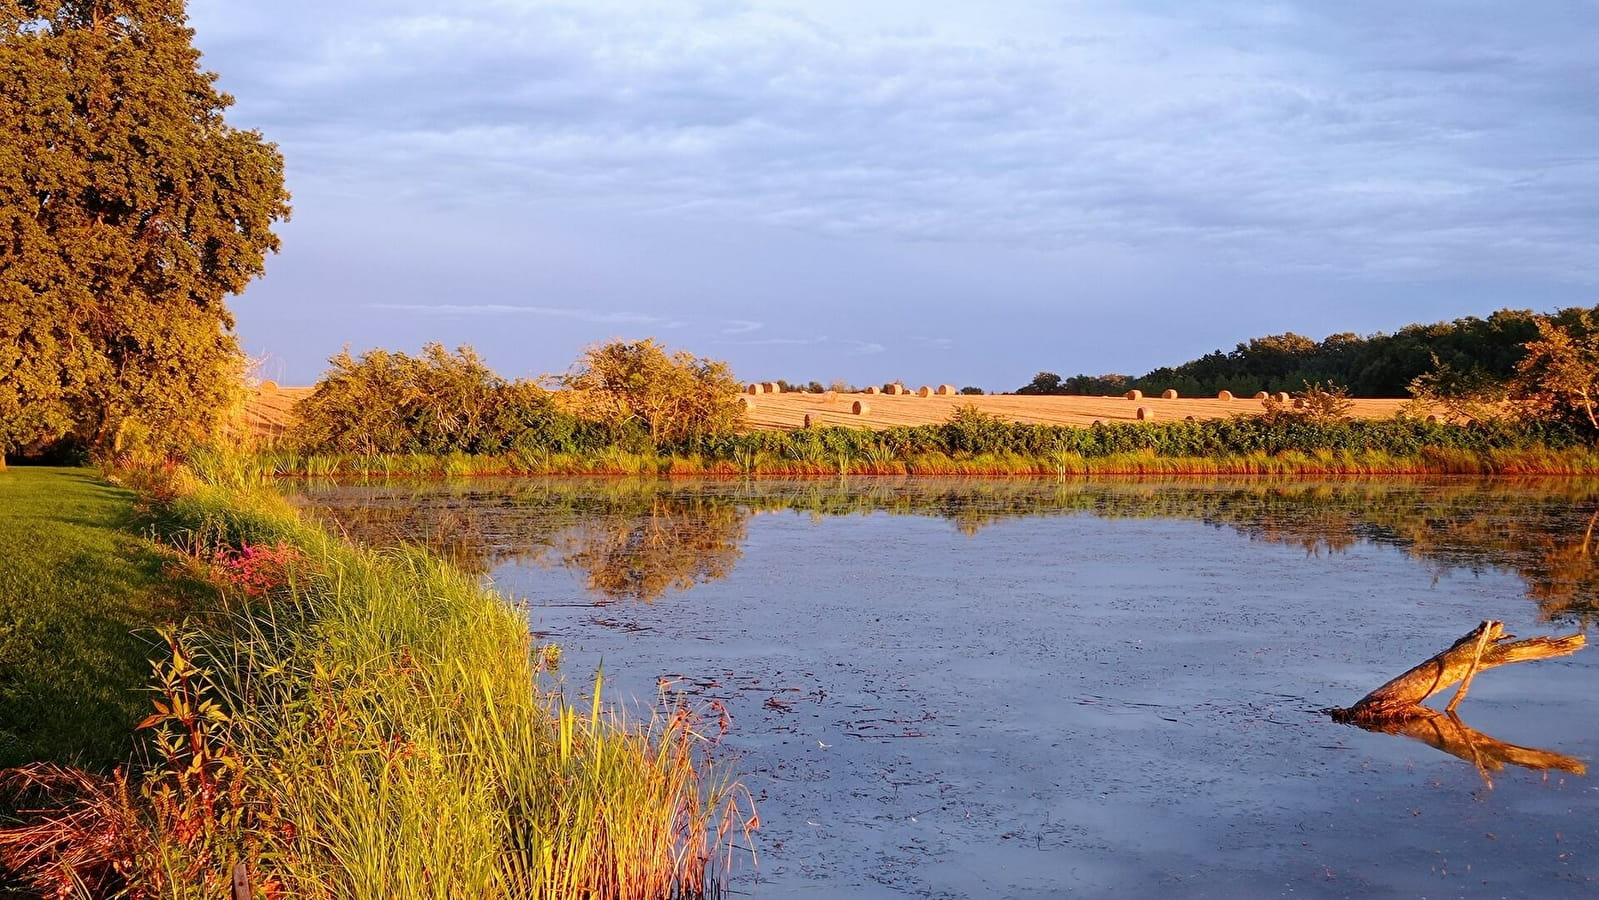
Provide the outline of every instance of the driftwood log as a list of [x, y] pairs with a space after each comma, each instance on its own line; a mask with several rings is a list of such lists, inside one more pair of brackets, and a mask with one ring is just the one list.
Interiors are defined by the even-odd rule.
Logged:
[[1443, 651], [1387, 682], [1347, 709], [1340, 708], [1326, 711], [1336, 720], [1361, 725], [1401, 722], [1408, 719], [1431, 719], [1437, 712], [1420, 706], [1424, 700], [1458, 683], [1460, 687], [1448, 707], [1451, 713], [1465, 696], [1474, 677], [1487, 669], [1506, 664], [1552, 658], [1571, 654], [1585, 646], [1585, 636], [1582, 632], [1562, 637], [1543, 637], [1515, 640], [1513, 635], [1505, 635], [1503, 622], [1488, 620]]

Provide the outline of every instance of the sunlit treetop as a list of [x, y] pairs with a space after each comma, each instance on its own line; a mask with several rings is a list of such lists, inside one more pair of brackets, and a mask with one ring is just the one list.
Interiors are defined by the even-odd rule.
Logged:
[[136, 437], [163, 449], [183, 446], [210, 431], [235, 381], [240, 357], [225, 299], [263, 272], [265, 255], [279, 248], [272, 226], [289, 215], [282, 156], [259, 133], [231, 128], [222, 115], [233, 99], [215, 89], [216, 75], [202, 70], [181, 1], [157, 0], [40, 3], [0, 0], [0, 243], [0, 446], [8, 451], [66, 439], [94, 449], [111, 449]]

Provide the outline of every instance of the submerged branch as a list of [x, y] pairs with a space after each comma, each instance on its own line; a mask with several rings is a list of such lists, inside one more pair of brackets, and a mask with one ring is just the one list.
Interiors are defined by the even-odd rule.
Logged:
[[1379, 687], [1350, 708], [1328, 710], [1329, 714], [1338, 721], [1362, 724], [1393, 722], [1436, 716], [1435, 712], [1420, 705], [1425, 699], [1458, 683], [1463, 685], [1456, 701], [1463, 696], [1471, 678], [1495, 666], [1566, 656], [1585, 646], [1585, 636], [1582, 632], [1562, 637], [1538, 637], [1517, 641], [1513, 635], [1505, 635], [1503, 622], [1488, 620], [1444, 650]]

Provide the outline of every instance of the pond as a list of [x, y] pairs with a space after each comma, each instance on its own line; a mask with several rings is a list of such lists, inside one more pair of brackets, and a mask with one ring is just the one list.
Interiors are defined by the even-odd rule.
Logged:
[[732, 719], [723, 746], [758, 801], [757, 864], [736, 871], [733, 891], [758, 897], [1589, 897], [1599, 888], [1599, 784], [1585, 770], [1599, 749], [1599, 651], [1485, 671], [1458, 710], [1428, 740], [1337, 725], [1322, 710], [1348, 704], [1492, 618], [1520, 637], [1586, 631], [1599, 609], [1599, 568], [1594, 567], [1599, 484], [1581, 481], [1016, 481], [876, 479], [818, 482], [551, 480], [295, 486], [303, 502], [365, 541], [420, 540], [478, 572], [524, 606], [533, 628], [564, 646], [562, 669], [574, 695], [586, 689], [602, 659], [609, 694], [652, 704], [660, 687], [723, 705]]

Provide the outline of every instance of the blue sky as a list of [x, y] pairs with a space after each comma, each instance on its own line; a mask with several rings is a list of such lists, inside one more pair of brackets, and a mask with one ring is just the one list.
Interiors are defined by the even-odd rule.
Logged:
[[233, 303], [243, 340], [270, 379], [310, 384], [340, 347], [414, 350], [427, 340], [474, 345], [503, 374], [562, 372], [588, 343], [646, 336], [731, 363], [741, 378], [971, 384], [1013, 390], [1039, 371], [1137, 374], [1268, 333], [1388, 332], [1410, 322], [1599, 302], [1599, 5], [1562, 2], [980, 2], [520, 2], [516, 0], [190, 0], [197, 45], [238, 103], [228, 118], [277, 142], [286, 156], [296, 212], [266, 276]]

